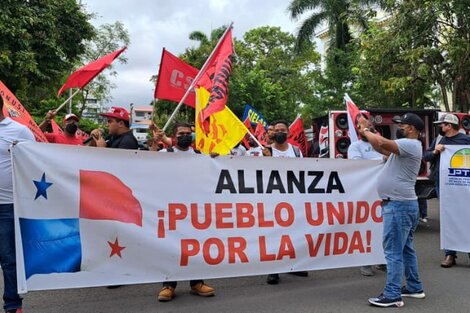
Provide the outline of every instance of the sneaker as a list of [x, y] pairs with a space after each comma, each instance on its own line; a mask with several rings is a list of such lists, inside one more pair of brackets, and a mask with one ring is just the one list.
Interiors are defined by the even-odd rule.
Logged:
[[428, 219], [425, 217], [423, 218], [419, 218], [419, 221], [423, 223], [428, 223]]
[[372, 269], [372, 266], [362, 266], [360, 269], [360, 273], [364, 276], [374, 276], [374, 273]]
[[404, 303], [401, 298], [391, 299], [386, 298], [383, 294], [382, 294], [375, 298], [369, 298], [368, 301], [370, 305], [381, 307], [403, 307]]
[[157, 298], [158, 298], [158, 301], [163, 302], [167, 302], [172, 300], [175, 296], [175, 288], [167, 286], [164, 286], [160, 291]]
[[385, 272], [387, 272], [387, 268], [386, 264], [379, 264], [375, 266], [375, 269], [378, 270]]
[[296, 272], [288, 272], [288, 274], [301, 277], [308, 277], [309, 274], [308, 271], [298, 271]]
[[280, 279], [279, 274], [269, 274], [267, 277], [267, 281], [266, 281], [268, 284], [273, 285], [278, 284]]
[[403, 297], [407, 297], [419, 299], [423, 299], [425, 298], [425, 294], [423, 290], [415, 292], [412, 292], [407, 289], [406, 286], [403, 286], [401, 289], [401, 296]]
[[201, 282], [193, 286], [191, 286], [191, 293], [197, 295], [205, 297], [215, 296], [215, 292], [214, 288], [211, 287]]

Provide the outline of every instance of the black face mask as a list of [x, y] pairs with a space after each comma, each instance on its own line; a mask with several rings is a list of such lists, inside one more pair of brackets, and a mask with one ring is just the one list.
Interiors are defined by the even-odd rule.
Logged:
[[257, 146], [256, 142], [252, 141], [250, 141], [248, 142], [250, 147], [257, 147]]
[[67, 124], [65, 127], [65, 131], [66, 129], [67, 133], [71, 134], [75, 134], [78, 128], [78, 126], [74, 123], [70, 123], [72, 124]]
[[282, 144], [286, 142], [287, 138], [287, 134], [283, 132], [278, 132], [274, 134], [274, 141], [279, 144]]
[[403, 130], [399, 128], [398, 130], [397, 128], [396, 134], [396, 138], [399, 139], [406, 138], [406, 136]]
[[191, 145], [192, 141], [192, 136], [190, 135], [185, 135], [177, 137], [177, 146], [178, 146], [184, 149], [188, 148]]

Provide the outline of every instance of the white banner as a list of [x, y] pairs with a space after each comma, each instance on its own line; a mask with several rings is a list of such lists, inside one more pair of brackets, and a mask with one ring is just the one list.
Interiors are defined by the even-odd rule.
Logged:
[[376, 191], [376, 182], [381, 166], [377, 161], [227, 157], [212, 158], [204, 156], [31, 143], [17, 145], [12, 151], [13, 165], [19, 291], [124, 284], [146, 283], [164, 281], [228, 277], [345, 267], [383, 263], [381, 206]]
[[446, 145], [445, 150], [441, 153], [440, 164], [440, 182], [439, 199], [440, 197], [441, 248], [446, 249], [465, 252], [470, 252], [470, 208], [469, 204], [470, 194], [470, 146]]

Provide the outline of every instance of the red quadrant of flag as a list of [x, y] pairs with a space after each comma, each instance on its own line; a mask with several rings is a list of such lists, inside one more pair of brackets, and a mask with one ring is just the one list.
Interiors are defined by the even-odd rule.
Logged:
[[135, 224], [142, 227], [142, 209], [140, 203], [133, 195], [131, 189], [127, 186], [117, 177], [108, 173], [100, 171], [94, 171], [80, 170], [80, 218], [84, 218], [100, 220], [111, 220]]

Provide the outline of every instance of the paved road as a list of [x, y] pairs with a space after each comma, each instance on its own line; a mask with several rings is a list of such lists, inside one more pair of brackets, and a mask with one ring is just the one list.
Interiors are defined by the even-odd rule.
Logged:
[[[217, 296], [210, 298], [203, 298], [190, 295], [187, 281], [179, 284], [177, 291], [177, 297], [170, 303], [159, 303], [155, 298], [161, 284], [153, 284], [126, 286], [112, 290], [104, 288], [93, 288], [69, 290], [32, 292], [25, 295], [25, 313], [82, 313], [86, 312], [101, 313], [127, 312], [132, 313], [169, 312], [303, 312], [325, 313], [330, 312], [375, 312], [388, 309], [373, 308], [367, 304], [367, 298], [378, 295], [382, 290], [386, 275], [380, 271], [373, 277], [362, 277], [357, 268], [313, 271], [308, 278], [297, 277], [289, 275], [282, 275], [281, 284], [274, 286], [266, 285], [264, 276], [255, 276], [229, 279], [211, 280], [210, 284], [216, 287]], [[436, 200], [431, 200], [429, 209], [430, 219], [428, 225], [421, 225], [416, 234], [416, 248], [418, 253], [421, 277], [425, 285], [426, 299], [405, 299], [405, 307], [401, 308], [400, 312], [440, 312], [465, 313], [470, 312], [470, 262], [464, 254], [459, 254], [458, 265], [451, 269], [444, 269], [439, 266], [443, 254], [439, 249], [439, 231], [438, 204]]]

